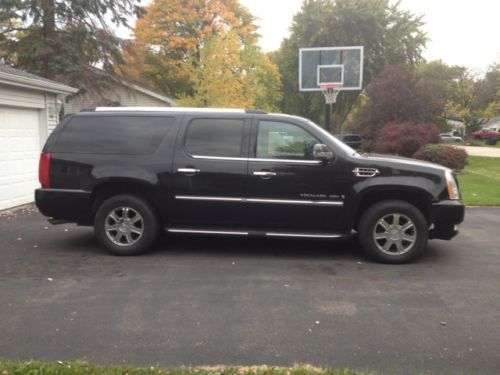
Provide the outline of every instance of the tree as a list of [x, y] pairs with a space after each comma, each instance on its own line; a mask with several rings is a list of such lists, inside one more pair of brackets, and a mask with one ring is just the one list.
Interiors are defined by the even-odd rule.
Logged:
[[494, 64], [489, 69], [484, 78], [476, 82], [476, 106], [478, 110], [484, 118], [488, 118], [500, 116], [500, 64]]
[[237, 34], [233, 31], [221, 31], [210, 39], [201, 49], [199, 65], [194, 68], [192, 74], [194, 94], [185, 96], [179, 100], [181, 104], [194, 106], [207, 107], [261, 108], [266, 110], [273, 111], [277, 109], [276, 103], [281, 99], [280, 77], [276, 66], [270, 63], [269, 59], [254, 45], [243, 45]]
[[146, 13], [144, 17], [137, 20], [134, 30], [136, 40], [128, 45], [125, 56], [127, 64], [121, 67], [123, 72], [139, 81], [147, 82], [163, 92], [175, 96], [189, 96], [194, 95], [193, 82], [193, 75], [201, 63], [201, 50], [210, 39], [222, 31], [233, 31], [243, 46], [255, 44], [257, 40], [256, 27], [253, 22], [254, 18], [246, 8], [240, 5], [237, 0], [155, 0], [146, 7]]
[[117, 26], [128, 26], [127, 18], [132, 15], [140, 16], [143, 12], [138, 0], [94, 0], [90, 1], [72, 0], [44, 0], [34, 1], [10, 0], [0, 2], [0, 52], [6, 61], [30, 72], [47, 78], [59, 80], [68, 84], [85, 89], [89, 85], [97, 84], [92, 66], [101, 65], [104, 69], [111, 70], [113, 62], [121, 62], [120, 41], [108, 25], [111, 23]]
[[417, 123], [437, 123], [443, 109], [443, 102], [435, 99], [432, 90], [414, 71], [404, 66], [388, 66], [370, 83], [366, 89], [367, 104], [358, 110], [353, 125], [354, 131], [359, 132], [367, 142], [372, 142], [379, 137], [381, 130], [386, 124], [395, 122], [400, 123], [408, 122]]
[[[421, 28], [423, 24], [421, 18], [399, 8], [399, 3], [392, 4], [387, 0], [374, 1], [370, 0], [305, 0], [300, 11], [294, 17], [289, 38], [283, 41], [279, 51], [272, 57], [278, 65], [282, 76], [285, 95], [280, 106], [284, 112], [302, 115], [319, 122], [323, 117], [325, 105], [323, 96], [319, 93], [314, 94], [298, 92], [298, 52], [300, 47], [363, 45], [365, 49], [364, 74], [364, 86], [388, 64], [416, 65], [422, 60], [421, 53], [427, 39]], [[335, 109], [334, 123], [339, 124], [343, 122], [357, 99], [360, 92], [344, 92], [339, 95]]]

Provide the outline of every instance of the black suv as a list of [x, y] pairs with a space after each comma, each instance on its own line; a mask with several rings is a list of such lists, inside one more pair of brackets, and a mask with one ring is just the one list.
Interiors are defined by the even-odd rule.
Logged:
[[92, 109], [69, 116], [62, 121], [48, 139], [41, 155], [39, 173], [42, 187], [36, 191], [36, 205], [53, 222], [75, 222], [80, 225], [93, 225], [98, 239], [112, 254], [129, 255], [142, 253], [153, 245], [161, 229], [174, 233], [306, 238], [336, 238], [356, 234], [364, 250], [375, 260], [390, 263], [408, 262], [424, 252], [428, 238], [451, 239], [465, 216], [457, 183], [451, 170], [434, 164], [394, 157], [361, 155], [307, 119], [283, 114], [270, 114], [256, 110], [193, 109], [181, 108], [115, 108]]

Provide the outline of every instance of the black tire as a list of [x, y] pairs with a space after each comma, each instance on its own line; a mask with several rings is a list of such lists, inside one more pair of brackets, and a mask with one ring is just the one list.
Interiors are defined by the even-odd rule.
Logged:
[[[410, 203], [398, 200], [384, 200], [369, 207], [363, 214], [358, 227], [359, 241], [366, 254], [372, 259], [378, 262], [393, 264], [401, 264], [411, 262], [423, 253], [426, 248], [429, 234], [428, 224], [422, 212]], [[377, 234], [378, 240], [374, 239]], [[387, 224], [391, 224], [386, 229]], [[385, 246], [389, 247], [384, 250]], [[408, 225], [408, 229], [404, 228]]]
[[[111, 197], [103, 202], [99, 207], [96, 213], [94, 223], [94, 231], [95, 235], [101, 244], [105, 246], [108, 252], [114, 255], [125, 256], [139, 255], [150, 249], [157, 240], [159, 232], [159, 222], [154, 210], [148, 202], [136, 196], [123, 194]], [[117, 226], [123, 226], [120, 230], [128, 233], [120, 233], [118, 230], [110, 229], [114, 225], [115, 221], [111, 216], [112, 211], [119, 220], [115, 222]], [[109, 224], [108, 231], [105, 226]], [[135, 232], [143, 231], [139, 234]], [[121, 211], [123, 216], [119, 215]], [[133, 220], [137, 221], [132, 224]]]

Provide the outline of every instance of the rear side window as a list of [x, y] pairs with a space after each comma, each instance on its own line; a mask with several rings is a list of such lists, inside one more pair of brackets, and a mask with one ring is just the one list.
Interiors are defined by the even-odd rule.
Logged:
[[53, 152], [91, 154], [127, 154], [132, 155], [151, 154], [155, 152], [174, 121], [174, 118], [168, 117], [130, 116], [75, 116], [64, 128], [58, 138], [52, 150]]
[[185, 145], [186, 151], [192, 155], [224, 157], [237, 157], [241, 156], [241, 152], [244, 124], [244, 120], [234, 119], [195, 119], [189, 124], [186, 136]]

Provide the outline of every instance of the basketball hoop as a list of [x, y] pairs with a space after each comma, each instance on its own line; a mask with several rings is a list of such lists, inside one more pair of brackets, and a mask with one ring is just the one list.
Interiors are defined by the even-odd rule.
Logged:
[[336, 102], [337, 97], [343, 85], [342, 83], [321, 83], [319, 86], [325, 98], [325, 102], [328, 104], [332, 104]]

